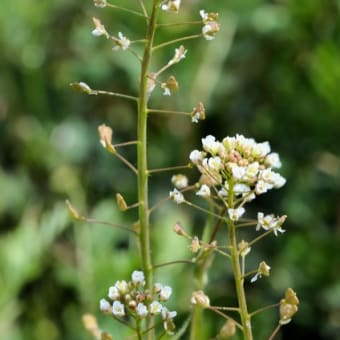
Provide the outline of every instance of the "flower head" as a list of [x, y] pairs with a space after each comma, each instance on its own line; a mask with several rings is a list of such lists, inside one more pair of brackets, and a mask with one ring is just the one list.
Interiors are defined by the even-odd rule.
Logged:
[[172, 293], [172, 288], [169, 286], [163, 286], [160, 291], [159, 294], [160, 301], [167, 301], [170, 297]]
[[134, 284], [144, 286], [145, 282], [145, 277], [143, 272], [141, 271], [133, 271], [132, 276], [132, 281]]
[[102, 8], [106, 7], [107, 3], [107, 0], [93, 0], [94, 2], [95, 7], [99, 7]]
[[102, 24], [100, 20], [95, 17], [92, 18], [95, 28], [92, 32], [92, 35], [97, 36], [101, 36], [103, 35], [107, 37], [105, 38], [109, 38], [109, 35], [106, 30], [104, 25]]
[[123, 50], [127, 50], [129, 47], [131, 43], [131, 41], [124, 36], [121, 32], [118, 32], [118, 38], [111, 38], [114, 40], [115, 44], [115, 45], [112, 49], [116, 51], [117, 50], [121, 49]]
[[183, 189], [188, 186], [188, 180], [187, 176], [181, 174], [177, 174], [172, 176], [171, 181], [177, 189]]
[[205, 108], [203, 104], [204, 103], [199, 102], [197, 106], [193, 108], [193, 110], [191, 113], [192, 122], [194, 123], [198, 123], [199, 120], [204, 120], [206, 117]]
[[109, 302], [105, 299], [101, 299], [100, 302], [100, 310], [104, 312], [112, 312], [112, 307], [110, 303], [111, 302]]
[[259, 265], [258, 269], [256, 274], [251, 280], [252, 283], [256, 281], [257, 279], [262, 277], [262, 275], [264, 276], [268, 276], [270, 275], [270, 271], [271, 267], [268, 265], [267, 265], [265, 261], [262, 261]]
[[125, 309], [124, 305], [120, 302], [118, 301], [114, 301], [112, 307], [112, 313], [116, 316], [124, 316], [125, 314]]
[[202, 28], [202, 33], [203, 37], [207, 40], [212, 40], [215, 38], [216, 34], [220, 29], [220, 26], [217, 22], [218, 17], [218, 13], [208, 13], [201, 9], [200, 14], [201, 18], [204, 25]]
[[181, 0], [167, 0], [161, 5], [161, 9], [164, 11], [165, 11], [173, 13], [178, 13], [181, 4]]
[[161, 88], [165, 89], [164, 90], [163, 95], [168, 96], [170, 96], [172, 92], [178, 91], [179, 87], [179, 85], [175, 77], [174, 76], [170, 76], [167, 80], [166, 82], [161, 83]]
[[200, 188], [198, 192], [195, 193], [197, 194], [195, 195], [200, 196], [204, 198], [209, 198], [211, 194], [210, 189], [208, 186], [209, 185], [203, 184]]
[[143, 318], [144, 316], [145, 318], [148, 314], [148, 310], [146, 306], [142, 303], [138, 303], [136, 310], [137, 315]]
[[169, 194], [170, 199], [174, 201], [178, 204], [184, 203], [185, 199], [182, 193], [175, 188], [172, 192], [171, 190]]
[[201, 290], [197, 291], [195, 291], [192, 293], [191, 302], [193, 304], [199, 306], [203, 308], [206, 308], [210, 306], [210, 300], [208, 296]]
[[183, 45], [179, 46], [181, 47], [175, 49], [175, 54], [173, 58], [168, 62], [168, 65], [172, 65], [179, 62], [186, 57], [187, 50], [185, 49]]
[[229, 207], [228, 212], [229, 218], [233, 221], [238, 221], [240, 218], [245, 212], [245, 208], [241, 207], [239, 207], [234, 209], [230, 208]]

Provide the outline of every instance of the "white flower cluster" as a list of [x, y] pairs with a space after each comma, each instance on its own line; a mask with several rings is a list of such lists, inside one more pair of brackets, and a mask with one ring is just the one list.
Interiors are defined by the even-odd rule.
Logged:
[[236, 137], [225, 137], [222, 142], [217, 141], [214, 136], [209, 135], [202, 139], [203, 151], [196, 150], [192, 151], [189, 157], [191, 161], [199, 170], [202, 174], [206, 183], [210, 185], [220, 187], [219, 196], [223, 197], [227, 197], [231, 194], [242, 197], [249, 201], [255, 198], [255, 195], [259, 195], [266, 192], [271, 189], [282, 187], [287, 181], [279, 174], [272, 169], [281, 167], [281, 163], [277, 153], [271, 153], [269, 142], [256, 143], [254, 139], [246, 138], [242, 135], [236, 135]]
[[[271, 189], [281, 187], [286, 183], [286, 179], [272, 169], [282, 167], [278, 153], [272, 153], [268, 142], [257, 143], [254, 139], [244, 137], [243, 135], [237, 135], [234, 137], [226, 137], [220, 142], [213, 135], [209, 135], [202, 139], [203, 150], [195, 150], [191, 152], [189, 157], [192, 164], [196, 166], [201, 173], [200, 187], [196, 194], [201, 197], [208, 198], [212, 196], [214, 192], [218, 198], [223, 199], [226, 205], [231, 194], [238, 200], [238, 205], [233, 207], [228, 207], [228, 213], [231, 220], [236, 221], [244, 214], [245, 210], [242, 206], [247, 202], [253, 200], [256, 196], [264, 193]], [[284, 221], [283, 217], [277, 218], [259, 215], [259, 221], [257, 229], [262, 228], [266, 230], [272, 228], [275, 234], [282, 231], [281, 226]], [[177, 192], [172, 192], [171, 197], [178, 203], [184, 202], [184, 198]]]
[[108, 298], [111, 300], [103, 299], [100, 300], [100, 311], [107, 313], [112, 314], [116, 317], [123, 317], [128, 315], [136, 319], [141, 319], [151, 315], [155, 316], [159, 314], [162, 319], [164, 328], [169, 334], [175, 329], [175, 325], [172, 319], [177, 315], [177, 311], [170, 311], [162, 304], [169, 299], [172, 293], [172, 288], [169, 286], [164, 286], [158, 282], [154, 284], [152, 291], [145, 290], [145, 279], [143, 271], [134, 271], [131, 277], [131, 281], [117, 281], [113, 286], [109, 287], [108, 294]]

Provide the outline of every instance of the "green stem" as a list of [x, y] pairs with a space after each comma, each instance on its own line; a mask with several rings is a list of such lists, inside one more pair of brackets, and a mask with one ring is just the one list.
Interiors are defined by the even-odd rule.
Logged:
[[[140, 234], [139, 240], [140, 246], [142, 267], [145, 275], [146, 285], [146, 289], [151, 290], [153, 278], [152, 277], [152, 265], [150, 239], [149, 205], [148, 192], [148, 176], [147, 153], [147, 115], [148, 109], [147, 105], [148, 99], [148, 88], [147, 88], [149, 68], [151, 60], [153, 43], [154, 39], [158, 4], [158, 0], [154, 0], [153, 5], [152, 12], [149, 20], [146, 37], [147, 41], [144, 52], [141, 68], [141, 75], [138, 105], [138, 129], [137, 134], [139, 143], [137, 145], [138, 190], [139, 212]], [[150, 315], [147, 319], [147, 328], [152, 327], [152, 318]], [[150, 340], [154, 339], [154, 331], [150, 331], [148, 334], [148, 339]]]
[[229, 238], [231, 246], [231, 259], [234, 275], [235, 284], [238, 301], [239, 306], [239, 310], [241, 318], [241, 322], [243, 327], [243, 335], [245, 340], [252, 340], [253, 338], [252, 334], [251, 321], [251, 317], [248, 312], [246, 299], [244, 287], [244, 279], [242, 273], [240, 262], [239, 253], [237, 249], [236, 227], [233, 221], [229, 220], [228, 223]]

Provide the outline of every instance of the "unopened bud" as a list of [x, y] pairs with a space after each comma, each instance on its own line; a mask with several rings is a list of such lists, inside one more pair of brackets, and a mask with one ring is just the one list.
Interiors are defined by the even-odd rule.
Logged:
[[184, 230], [181, 224], [179, 223], [181, 222], [176, 222], [173, 227], [173, 231], [177, 234], [181, 236], [187, 236], [187, 234]]
[[71, 218], [78, 221], [80, 220], [84, 220], [84, 219], [72, 205], [70, 202], [71, 201], [66, 200], [65, 203], [67, 207], [68, 211], [69, 214]]
[[116, 196], [116, 200], [118, 207], [121, 211], [125, 211], [129, 208], [128, 207], [123, 197], [120, 193], [117, 193]]
[[208, 296], [204, 294], [205, 293], [201, 290], [200, 290], [192, 293], [191, 302], [193, 304], [199, 306], [203, 308], [208, 308], [210, 305], [210, 300]]
[[248, 246], [248, 242], [247, 242], [243, 240], [238, 244], [238, 249], [240, 253], [241, 256], [244, 257], [250, 252], [251, 248], [251, 247]]
[[299, 304], [299, 300], [296, 293], [293, 289], [289, 288], [288, 287], [285, 293], [285, 298], [286, 302], [292, 304], [297, 305]]
[[221, 329], [219, 333], [217, 338], [220, 340], [224, 340], [229, 339], [236, 333], [236, 324], [234, 320], [230, 319], [228, 319], [224, 324]]
[[80, 92], [84, 92], [88, 94], [92, 94], [95, 92], [90, 88], [89, 84], [88, 86], [85, 82], [79, 82], [77, 83], [70, 83], [71, 88], [75, 91]]
[[199, 120], [204, 120], [206, 117], [205, 108], [203, 104], [203, 103], [199, 102], [197, 106], [193, 108], [193, 110], [191, 114], [192, 120], [192, 122], [197, 123], [198, 123]]
[[171, 95], [171, 91], [172, 92], [178, 91], [179, 87], [179, 85], [175, 77], [174, 76], [170, 76], [167, 81], [161, 84], [161, 86], [164, 90], [164, 95]]
[[201, 247], [200, 242], [197, 236], [194, 236], [192, 239], [191, 245], [190, 248], [193, 253], [195, 253], [199, 251]]
[[111, 153], [116, 153], [116, 151], [113, 145], [112, 144], [112, 137], [113, 133], [112, 129], [104, 124], [98, 126], [98, 131], [101, 145], [107, 150]]

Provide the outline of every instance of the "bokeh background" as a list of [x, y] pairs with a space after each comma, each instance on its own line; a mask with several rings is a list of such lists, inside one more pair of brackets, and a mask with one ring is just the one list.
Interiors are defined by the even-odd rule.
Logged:
[[[0, 7], [0, 136], [1, 143], [0, 190], [0, 334], [3, 339], [91, 339], [82, 328], [81, 316], [85, 311], [96, 314], [102, 328], [114, 332], [118, 340], [122, 330], [98, 312], [98, 301], [107, 294], [107, 288], [118, 279], [128, 279], [132, 271], [140, 267], [135, 239], [125, 233], [103, 225], [74, 224], [69, 218], [63, 202], [68, 199], [83, 213], [89, 216], [130, 225], [137, 219], [134, 212], [122, 214], [117, 208], [114, 198], [115, 192], [121, 192], [129, 203], [136, 202], [135, 178], [118, 160], [105, 153], [98, 142], [97, 126], [103, 122], [113, 127], [115, 142], [135, 140], [136, 111], [132, 104], [121, 99], [73, 93], [68, 84], [74, 81], [85, 81], [94, 88], [136, 95], [139, 73], [138, 64], [133, 56], [125, 52], [113, 52], [109, 41], [91, 36], [92, 16], [100, 17], [111, 34], [121, 31], [132, 40], [143, 38], [144, 24], [143, 19], [115, 10], [94, 8], [91, 0], [65, 0], [43, 1], [1, 0]], [[258, 141], [269, 140], [274, 150], [280, 153], [283, 163], [282, 174], [288, 179], [284, 189], [266, 194], [249, 208], [249, 217], [257, 211], [288, 215], [285, 234], [266, 239], [253, 250], [253, 261], [266, 260], [272, 267], [272, 276], [247, 287], [252, 308], [279, 301], [288, 285], [297, 292], [301, 302], [299, 312], [292, 323], [284, 327], [277, 339], [340, 339], [340, 158], [340, 0], [248, 0], [210, 1], [186, 0], [181, 11], [181, 20], [199, 20], [198, 9], [220, 12], [221, 31], [215, 41], [194, 40], [184, 44], [189, 50], [186, 58], [171, 71], [180, 83], [180, 92], [169, 98], [163, 97], [161, 89], [154, 90], [151, 107], [189, 111], [201, 100], [207, 108], [207, 119], [198, 125], [190, 123], [187, 118], [155, 115], [150, 118], [149, 163], [152, 168], [185, 164], [190, 150], [200, 147], [200, 138], [212, 133], [219, 139], [239, 132]], [[170, 231], [174, 222], [181, 221], [186, 229], [201, 235], [205, 217], [192, 210], [166, 203], [153, 216], [154, 263], [191, 257], [186, 242]], [[179, 312], [178, 323], [184, 320], [193, 286], [192, 269], [184, 265], [160, 268], [155, 274], [159, 281], [172, 285], [174, 296], [170, 306]], [[208, 293], [215, 304], [233, 304], [232, 276], [226, 262], [217, 258], [209, 274]], [[151, 177], [151, 201], [156, 202], [166, 197], [171, 187], [170, 172]], [[254, 320], [256, 339], [266, 339], [277, 321], [277, 311], [270, 311]], [[197, 32], [199, 26], [177, 26], [170, 29], [161, 29], [157, 37], [158, 42]], [[204, 315], [205, 332], [201, 339], [212, 338], [224, 321], [207, 311]], [[156, 52], [154, 62], [155, 71], [172, 57], [174, 45]], [[122, 152], [134, 163], [135, 150], [130, 146]], [[138, 1], [112, 1], [136, 9]], [[179, 17], [161, 14], [161, 21], [180, 21]], [[191, 174], [192, 183], [198, 178]]]

